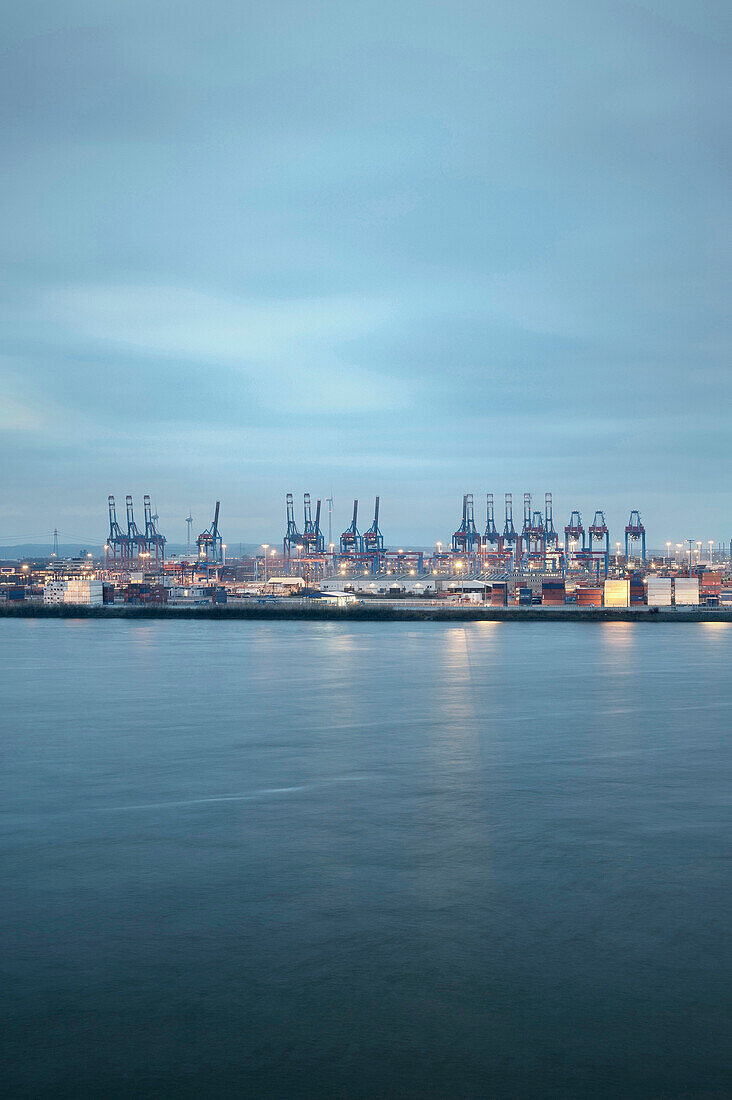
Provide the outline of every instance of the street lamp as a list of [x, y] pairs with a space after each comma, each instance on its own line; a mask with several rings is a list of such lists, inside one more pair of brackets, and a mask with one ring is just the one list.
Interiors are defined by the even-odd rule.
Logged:
[[261, 546], [264, 551], [264, 580], [265, 586], [267, 583], [267, 552], [269, 548], [270, 544], [261, 544]]
[[713, 563], [713, 546], [714, 540], [708, 540], [709, 550], [709, 565], [711, 566]]
[[223, 558], [222, 565], [225, 566], [226, 562], [226, 554], [227, 544], [222, 544], [222, 554]]
[[667, 553], [667, 563], [670, 564], [671, 557], [670, 552], [671, 545], [672, 545], [670, 541], [666, 541]]

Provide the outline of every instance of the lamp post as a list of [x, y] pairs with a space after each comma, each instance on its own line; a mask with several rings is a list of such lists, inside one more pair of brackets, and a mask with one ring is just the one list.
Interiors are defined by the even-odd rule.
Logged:
[[261, 546], [264, 551], [264, 584], [267, 585], [267, 552], [269, 548], [269, 544], [261, 544]]

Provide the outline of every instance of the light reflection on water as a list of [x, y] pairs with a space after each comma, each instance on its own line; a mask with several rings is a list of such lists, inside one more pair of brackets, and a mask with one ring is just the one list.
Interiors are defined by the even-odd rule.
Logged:
[[4, 953], [8, 978], [0, 1023], [7, 1086], [19, 1095], [60, 1095], [70, 1079], [77, 1095], [393, 1097], [667, 1097], [728, 1095], [725, 1024], [730, 971], [724, 933], [730, 900], [728, 874], [732, 633], [716, 624], [473, 624], [201, 623], [2, 621]]

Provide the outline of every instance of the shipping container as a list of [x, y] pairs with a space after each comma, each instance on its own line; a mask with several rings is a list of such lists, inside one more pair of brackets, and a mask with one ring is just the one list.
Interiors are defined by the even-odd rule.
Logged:
[[604, 603], [605, 607], [628, 607], [630, 604], [630, 580], [606, 579], [604, 585]]
[[565, 583], [562, 581], [544, 581], [542, 584], [542, 605], [564, 605], [566, 597]]
[[647, 601], [649, 606], [670, 606], [672, 603], [672, 582], [671, 578], [659, 577], [649, 577], [647, 583]]
[[697, 576], [690, 578], [675, 578], [674, 587], [675, 605], [680, 606], [699, 605], [699, 581]]
[[645, 588], [642, 582], [630, 581], [630, 605], [637, 605], [645, 603]]
[[602, 606], [603, 590], [599, 587], [577, 587], [575, 593], [577, 606]]
[[507, 602], [507, 585], [504, 583], [497, 583], [492, 585], [491, 596], [491, 604], [494, 606], [505, 606]]

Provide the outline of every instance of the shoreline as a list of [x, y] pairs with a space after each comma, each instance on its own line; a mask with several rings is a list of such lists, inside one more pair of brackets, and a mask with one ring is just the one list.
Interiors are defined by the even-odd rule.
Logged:
[[225, 604], [216, 606], [103, 606], [22, 604], [0, 607], [0, 618], [89, 619], [124, 619], [299, 620], [353, 622], [457, 621], [516, 622], [558, 621], [571, 622], [689, 622], [732, 623], [732, 608], [671, 607], [651, 608], [645, 605], [625, 608], [578, 607], [570, 605], [555, 607], [483, 607], [474, 605], [420, 606], [371, 606], [360, 604], [343, 607], [294, 605], [296, 601], [288, 601], [288, 606], [272, 606], [260, 604], [245, 606]]

